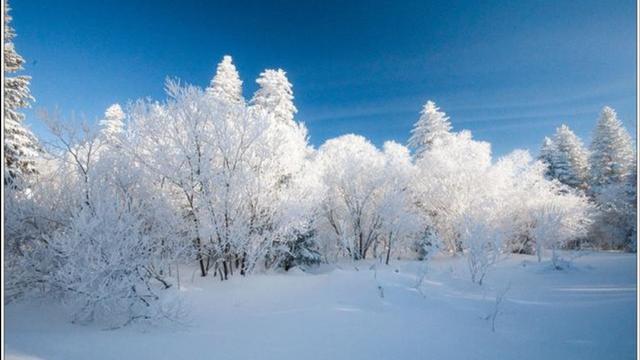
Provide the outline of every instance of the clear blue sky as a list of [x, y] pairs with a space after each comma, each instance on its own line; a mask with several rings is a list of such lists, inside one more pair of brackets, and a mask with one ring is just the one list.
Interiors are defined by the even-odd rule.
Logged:
[[[264, 68], [284, 68], [294, 86], [298, 116], [309, 127], [311, 142], [317, 146], [328, 138], [347, 133], [362, 134], [378, 145], [390, 138], [404, 143], [423, 103], [431, 98], [451, 116], [454, 130], [469, 129], [477, 139], [490, 141], [498, 156], [516, 148], [527, 148], [536, 153], [543, 137], [565, 122], [587, 143], [600, 108], [606, 104], [615, 107], [628, 129], [635, 134], [636, 33], [635, 28], [636, 7], [635, 0], [523, 1], [135, 1], [12, 0], [17, 49], [28, 62], [25, 70], [33, 77], [32, 91], [37, 100], [34, 109], [58, 107], [63, 113], [81, 113], [91, 120], [97, 119], [108, 105], [144, 97], [163, 99], [164, 77], [174, 76], [191, 83], [206, 87], [224, 53], [232, 55], [245, 84], [244, 95], [249, 99], [256, 87], [254, 80]], [[35, 118], [34, 110], [27, 111], [28, 121], [39, 135], [44, 129]]]

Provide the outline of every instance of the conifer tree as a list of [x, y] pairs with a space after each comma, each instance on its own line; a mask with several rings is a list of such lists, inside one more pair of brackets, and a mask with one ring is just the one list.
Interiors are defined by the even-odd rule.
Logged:
[[546, 166], [545, 173], [545, 177], [548, 179], [554, 179], [555, 177], [553, 159], [554, 161], [555, 146], [552, 139], [545, 137], [540, 150], [540, 154], [538, 158]]
[[618, 120], [615, 110], [605, 105], [602, 111], [594, 132], [591, 147], [590, 165], [591, 167], [591, 184], [595, 191], [601, 187], [610, 184], [623, 182], [628, 175], [632, 166], [635, 162], [635, 156], [631, 138], [629, 134], [623, 126], [622, 122]]
[[23, 69], [24, 59], [16, 52], [13, 40], [16, 35], [14, 29], [9, 25], [12, 19], [9, 13], [10, 8], [5, 0], [4, 7], [4, 61], [3, 65], [4, 79], [4, 123], [5, 145], [5, 182], [11, 182], [17, 178], [23, 178], [36, 173], [35, 158], [41, 150], [37, 140], [33, 134], [23, 123], [25, 116], [18, 110], [29, 106], [30, 102], [34, 100], [29, 89], [30, 77], [24, 75], [10, 76]]
[[260, 87], [256, 92], [250, 102], [252, 106], [258, 107], [272, 114], [276, 120], [288, 124], [293, 124], [295, 114], [298, 112], [293, 102], [294, 96], [293, 97], [292, 85], [288, 80], [285, 72], [281, 69], [276, 70], [268, 69], [261, 73], [256, 82]]
[[242, 82], [240, 79], [238, 71], [232, 61], [232, 57], [228, 55], [225, 55], [222, 61], [218, 64], [216, 74], [210, 83], [210, 85], [206, 90], [208, 94], [220, 100], [227, 101], [234, 103], [243, 103], [244, 99], [242, 95]]
[[430, 148], [436, 140], [450, 133], [451, 125], [448, 116], [438, 108], [434, 102], [429, 100], [424, 106], [419, 119], [414, 125], [413, 129], [411, 131], [411, 136], [407, 145], [414, 151], [414, 156], [417, 158], [421, 158], [423, 153], [429, 150]]
[[107, 108], [105, 112], [104, 118], [99, 122], [102, 127], [101, 133], [108, 139], [116, 137], [124, 131], [124, 124], [125, 114], [122, 109], [120, 105], [116, 103]]
[[586, 191], [588, 176], [588, 156], [580, 139], [564, 124], [557, 129], [554, 139], [554, 149], [552, 159], [552, 172], [557, 180], [566, 185]]

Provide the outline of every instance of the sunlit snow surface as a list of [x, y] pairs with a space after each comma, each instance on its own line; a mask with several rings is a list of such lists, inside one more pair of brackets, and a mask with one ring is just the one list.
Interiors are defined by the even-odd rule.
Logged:
[[[6, 307], [6, 354], [8, 359], [58, 359], [62, 360], [109, 359], [427, 359], [634, 359], [636, 343], [636, 258], [634, 254], [592, 253], [575, 259], [568, 269], [554, 272], [546, 262], [538, 264], [532, 256], [513, 256], [499, 263], [487, 276], [483, 287], [470, 283], [464, 258], [439, 257], [431, 262], [421, 286], [416, 288], [417, 274], [423, 271], [424, 264], [419, 262], [396, 262], [386, 266], [372, 262], [343, 263], [338, 266], [324, 266], [305, 272], [295, 270], [286, 274], [255, 275], [245, 278], [237, 277], [223, 283], [215, 279], [194, 277], [186, 269], [182, 271], [182, 292], [189, 310], [187, 325], [133, 326], [117, 330], [102, 330], [99, 325], [83, 326], [69, 324], [67, 315], [56, 306], [40, 302], [36, 304], [12, 304]], [[495, 297], [509, 285], [492, 332], [489, 316], [495, 308]]]

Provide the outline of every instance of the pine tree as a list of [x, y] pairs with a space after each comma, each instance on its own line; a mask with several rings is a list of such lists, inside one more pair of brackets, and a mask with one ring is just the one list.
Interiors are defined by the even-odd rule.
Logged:
[[566, 185], [586, 191], [588, 176], [588, 156], [580, 139], [564, 124], [557, 129], [554, 139], [554, 148], [552, 159], [552, 168], [551, 172], [557, 180]]
[[225, 55], [222, 61], [218, 64], [216, 74], [211, 81], [210, 86], [206, 89], [207, 93], [216, 98], [224, 101], [228, 101], [232, 103], [243, 103], [244, 99], [242, 95], [242, 82], [239, 77], [238, 71], [232, 61], [232, 57], [228, 55]]
[[555, 146], [552, 139], [545, 137], [543, 141], [538, 159], [544, 163], [546, 167], [545, 176], [548, 179], [555, 179], [554, 165], [553, 161], [555, 152], [556, 151]]
[[607, 184], [623, 182], [629, 173], [633, 164], [635, 163], [635, 157], [631, 137], [624, 127], [621, 121], [617, 119], [616, 111], [606, 105], [603, 109], [595, 129], [591, 146], [590, 167], [591, 165], [591, 184], [594, 190]]
[[36, 173], [35, 158], [41, 150], [37, 140], [33, 134], [23, 123], [25, 116], [17, 110], [21, 108], [28, 107], [33, 99], [29, 89], [30, 77], [22, 75], [18, 76], [8, 76], [23, 69], [24, 60], [16, 51], [12, 41], [16, 35], [10, 24], [12, 19], [9, 13], [10, 8], [5, 0], [4, 34], [4, 105], [5, 161], [6, 170], [5, 175], [5, 182], [12, 182], [18, 178], [22, 179]]
[[309, 266], [319, 264], [322, 258], [318, 248], [318, 244], [316, 242], [315, 232], [312, 230], [304, 232], [296, 232], [295, 239], [287, 244], [285, 248], [286, 249], [286, 253], [280, 265], [286, 272], [294, 266]]
[[107, 108], [105, 112], [104, 118], [99, 122], [102, 127], [101, 133], [108, 139], [112, 139], [118, 136], [124, 131], [124, 124], [125, 114], [122, 109], [120, 105], [116, 103]]
[[256, 82], [260, 87], [256, 92], [250, 102], [251, 105], [265, 110], [273, 115], [276, 120], [288, 124], [293, 124], [295, 114], [298, 112], [293, 103], [294, 95], [293, 97], [292, 85], [288, 80], [284, 71], [280, 69], [276, 70], [268, 69], [261, 73]]
[[414, 125], [413, 129], [411, 131], [411, 136], [408, 143], [409, 147], [413, 149], [416, 158], [420, 158], [425, 151], [428, 151], [436, 140], [450, 133], [451, 125], [448, 116], [438, 108], [434, 102], [429, 100], [424, 106], [419, 119]]

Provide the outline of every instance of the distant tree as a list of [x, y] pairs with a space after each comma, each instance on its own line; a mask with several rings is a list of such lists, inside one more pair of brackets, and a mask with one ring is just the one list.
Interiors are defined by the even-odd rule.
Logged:
[[593, 134], [593, 139], [590, 147], [591, 149], [590, 163], [591, 169], [591, 184], [595, 192], [598, 192], [598, 188], [611, 183], [622, 183], [630, 172], [632, 166], [635, 162], [632, 140], [622, 123], [617, 117], [615, 110], [605, 105], [602, 111]]
[[111, 139], [118, 136], [124, 131], [124, 124], [125, 114], [119, 104], [114, 104], [105, 110], [104, 118], [99, 122], [102, 128], [101, 132], [107, 139]]
[[408, 146], [413, 150], [415, 158], [421, 158], [424, 152], [429, 150], [435, 141], [447, 135], [452, 128], [449, 119], [447, 115], [439, 109], [433, 101], [429, 100], [424, 106], [419, 119], [415, 124], [411, 132], [411, 136], [408, 142]]
[[590, 164], [591, 168], [591, 194], [595, 200], [598, 210], [590, 235], [592, 241], [601, 247], [609, 249], [616, 249], [635, 250], [636, 244], [636, 179], [635, 154], [631, 138], [612, 108], [604, 106], [594, 132], [591, 148]]
[[23, 123], [25, 116], [19, 112], [20, 108], [28, 107], [34, 99], [30, 94], [29, 85], [31, 77], [23, 75], [15, 76], [10, 75], [23, 69], [24, 59], [16, 52], [13, 40], [16, 35], [14, 30], [10, 25], [12, 18], [9, 13], [10, 9], [6, 0], [4, 6], [4, 61], [3, 65], [4, 79], [4, 123], [5, 145], [5, 183], [12, 182], [18, 178], [22, 179], [37, 173], [35, 160], [41, 149], [35, 136]]
[[545, 177], [549, 179], [554, 179], [555, 177], [553, 165], [554, 161], [555, 146], [552, 139], [548, 137], [544, 137], [543, 141], [538, 159], [545, 165]]
[[206, 90], [207, 94], [211, 95], [219, 100], [228, 101], [232, 103], [243, 103], [244, 99], [242, 95], [242, 82], [240, 79], [238, 71], [232, 61], [232, 57], [226, 54], [218, 65], [215, 76], [211, 81], [209, 86]]
[[554, 144], [551, 162], [551, 172], [557, 180], [564, 184], [577, 189], [586, 190], [588, 181], [588, 156], [581, 141], [567, 126], [563, 124], [556, 131], [553, 143]]
[[264, 110], [273, 115], [275, 120], [288, 124], [293, 124], [295, 114], [298, 112], [293, 102], [294, 96], [293, 97], [292, 85], [288, 80], [285, 72], [281, 69], [276, 70], [268, 69], [261, 73], [256, 82], [260, 87], [256, 92], [250, 102], [250, 105]]

